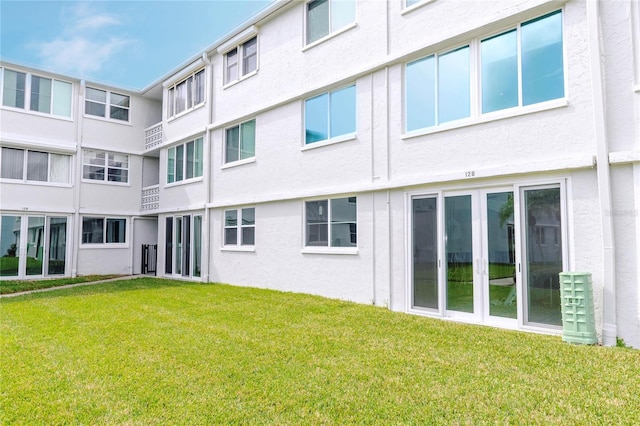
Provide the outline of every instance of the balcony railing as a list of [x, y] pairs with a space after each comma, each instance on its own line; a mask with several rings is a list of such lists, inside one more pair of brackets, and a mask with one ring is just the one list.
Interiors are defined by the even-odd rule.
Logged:
[[159, 208], [159, 185], [153, 185], [142, 189], [141, 204], [141, 210], [144, 211], [155, 210]]
[[154, 147], [162, 144], [163, 140], [163, 133], [162, 122], [152, 126], [146, 129], [145, 130], [145, 150], [148, 150]]

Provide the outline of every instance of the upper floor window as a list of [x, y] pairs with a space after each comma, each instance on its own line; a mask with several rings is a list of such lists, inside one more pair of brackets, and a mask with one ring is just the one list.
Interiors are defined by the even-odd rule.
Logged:
[[192, 141], [169, 148], [167, 158], [167, 183], [179, 182], [203, 176], [203, 138], [201, 137]]
[[71, 117], [72, 93], [72, 84], [68, 82], [55, 79], [37, 76], [29, 73], [15, 71], [7, 69], [3, 69], [2, 102], [4, 106], [23, 109], [27, 109], [31, 111], [65, 117]]
[[129, 157], [128, 155], [86, 149], [83, 153], [83, 179], [97, 181], [121, 183], [128, 183]]
[[176, 116], [196, 106], [204, 103], [205, 97], [205, 70], [202, 69], [193, 73], [186, 78], [169, 87], [168, 92], [168, 118]]
[[68, 184], [70, 180], [71, 157], [68, 155], [51, 153], [39, 151], [2, 147], [1, 154], [0, 176], [4, 179], [10, 179], [26, 181], [39, 182], [64, 183]]
[[87, 87], [85, 94], [85, 114], [110, 119], [124, 121], [129, 121], [130, 103], [130, 96], [120, 94], [113, 92]]
[[[447, 52], [430, 55], [407, 64], [405, 74], [406, 130], [411, 131], [440, 125], [452, 121], [510, 108], [521, 107], [564, 97], [564, 76], [561, 10], [521, 24], [513, 29], [488, 38], [475, 40], [469, 44]], [[481, 74], [480, 85], [476, 90], [470, 82], [474, 69]], [[481, 106], [479, 111], [471, 107], [478, 98]], [[480, 55], [472, 55], [471, 50], [477, 51]]]
[[236, 126], [226, 129], [225, 136], [225, 163], [229, 163], [255, 157], [255, 119], [240, 124]]
[[432, 55], [407, 64], [406, 73], [407, 131], [428, 127], [470, 116], [470, 50], [468, 45], [455, 50], [441, 54]]
[[224, 236], [224, 245], [226, 246], [230, 245], [253, 246], [255, 243], [255, 208], [244, 208], [240, 209], [226, 210], [225, 213]]
[[524, 106], [564, 97], [564, 80], [562, 26], [562, 13], [558, 11], [522, 24], [514, 29], [481, 41], [482, 105], [483, 113], [519, 106]]
[[126, 218], [88, 217], [82, 217], [82, 244], [122, 244], [126, 243]]
[[306, 5], [306, 40], [308, 45], [346, 26], [351, 23], [355, 22], [355, 0], [311, 0]]
[[305, 202], [305, 210], [306, 218], [305, 223], [306, 239], [305, 246], [344, 247], [357, 247], [357, 197], [348, 197], [346, 198], [340, 198], [309, 201]]
[[316, 96], [305, 101], [305, 143], [308, 144], [355, 133], [356, 127], [356, 86], [352, 85], [344, 88]]
[[249, 74], [257, 70], [257, 60], [258, 56], [257, 49], [257, 37], [254, 37], [247, 41], [227, 52], [224, 57], [225, 59], [225, 84], [226, 84], [236, 81]]

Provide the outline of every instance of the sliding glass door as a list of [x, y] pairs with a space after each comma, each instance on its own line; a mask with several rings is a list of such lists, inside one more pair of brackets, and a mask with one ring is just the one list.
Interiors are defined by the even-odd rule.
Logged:
[[202, 249], [202, 215], [182, 215], [180, 216], [171, 216], [166, 218], [165, 233], [165, 273], [171, 275], [201, 277]]
[[432, 195], [418, 195], [411, 198], [411, 246], [412, 250], [410, 305], [412, 309], [430, 311], [445, 316], [510, 327], [525, 326], [555, 327], [561, 324], [561, 316], [558, 277], [566, 261], [562, 238], [563, 219], [562, 218], [561, 185], [531, 186], [515, 186]]
[[62, 275], [66, 274], [67, 242], [67, 217], [59, 217], [32, 215], [13, 215], [7, 214], [0, 217], [0, 276], [21, 278]]

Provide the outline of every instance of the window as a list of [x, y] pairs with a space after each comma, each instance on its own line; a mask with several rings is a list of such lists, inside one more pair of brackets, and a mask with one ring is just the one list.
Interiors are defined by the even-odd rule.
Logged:
[[454, 120], [469, 117], [470, 113], [470, 51], [469, 46], [464, 46], [446, 53], [429, 56], [407, 64], [406, 73], [407, 131], [428, 127]]
[[357, 202], [356, 197], [350, 197], [346, 198], [340, 198], [305, 202], [306, 224], [306, 246], [343, 247], [357, 247]]
[[126, 243], [126, 219], [122, 218], [84, 217], [82, 219], [82, 244], [121, 244]]
[[168, 109], [167, 113], [169, 118], [176, 116], [199, 105], [204, 103], [205, 87], [205, 70], [202, 69], [193, 73], [186, 78], [168, 88]]
[[482, 112], [486, 113], [518, 106], [524, 106], [564, 97], [563, 47], [562, 34], [562, 12], [558, 11], [525, 23], [514, 29], [481, 41], [482, 103]]
[[182, 216], [170, 216], [165, 218], [165, 273], [184, 276], [200, 277], [202, 265], [202, 215], [184, 215]]
[[[225, 211], [224, 236], [224, 246], [232, 245], [253, 246], [255, 243], [255, 208], [244, 208], [240, 209], [229, 210]], [[238, 218], [240, 218], [240, 223], [238, 222]]]
[[346, 26], [351, 23], [355, 22], [355, 0], [314, 0], [308, 2], [306, 6], [306, 20], [307, 18], [306, 36], [307, 44], [312, 43]]
[[84, 150], [83, 163], [83, 179], [88, 180], [102, 181], [118, 183], [128, 183], [129, 156], [124, 154], [119, 154], [102, 151], [90, 150]]
[[[505, 109], [530, 105], [564, 97], [564, 76], [561, 10], [524, 23], [516, 28], [488, 38], [475, 40], [469, 44], [444, 53], [435, 54], [407, 63], [405, 73], [406, 131], [412, 131], [437, 126], [452, 121]], [[480, 87], [472, 90], [471, 75], [475, 69], [481, 74]], [[480, 111], [470, 108], [477, 100], [481, 101]], [[480, 55], [472, 55], [471, 50], [478, 51]]]
[[236, 81], [249, 74], [257, 70], [257, 37], [254, 37], [249, 40], [227, 52], [225, 55], [225, 84], [226, 84]]
[[103, 90], [87, 87], [85, 94], [85, 114], [110, 119], [124, 121], [129, 121], [130, 100], [129, 96]]
[[[71, 117], [72, 93], [72, 84], [64, 81], [48, 78], [38, 76], [27, 73], [4, 69], [3, 72], [3, 88], [2, 104], [5, 106], [23, 109], [27, 109], [31, 111], [65, 117]], [[25, 96], [28, 92], [29, 96]]]
[[255, 120], [251, 120], [226, 130], [225, 139], [225, 163], [229, 163], [255, 157]]
[[167, 183], [173, 183], [196, 178], [203, 176], [203, 138], [201, 137], [192, 141], [168, 149], [167, 162]]
[[422, 1], [423, 0], [405, 0], [406, 6], [407, 7], [409, 7]]
[[58, 154], [31, 150], [3, 147], [1, 151], [1, 164], [0, 177], [4, 179], [12, 179], [24, 181], [59, 183], [64, 183], [68, 184], [70, 181], [70, 171], [71, 163], [69, 155]]
[[354, 85], [305, 100], [305, 143], [308, 144], [341, 136], [355, 133], [356, 127], [356, 94], [355, 85]]

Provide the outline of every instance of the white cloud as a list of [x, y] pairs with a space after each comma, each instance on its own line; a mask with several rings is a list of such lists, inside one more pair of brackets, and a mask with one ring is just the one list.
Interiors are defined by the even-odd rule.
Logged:
[[65, 18], [58, 34], [54, 39], [33, 44], [44, 66], [48, 68], [70, 73], [85, 78], [103, 68], [107, 64], [114, 62], [120, 53], [129, 46], [135, 44], [136, 40], [124, 37], [112, 36], [117, 32], [113, 28], [123, 25], [116, 15], [98, 12], [89, 1], [76, 4], [74, 8], [63, 14]]

